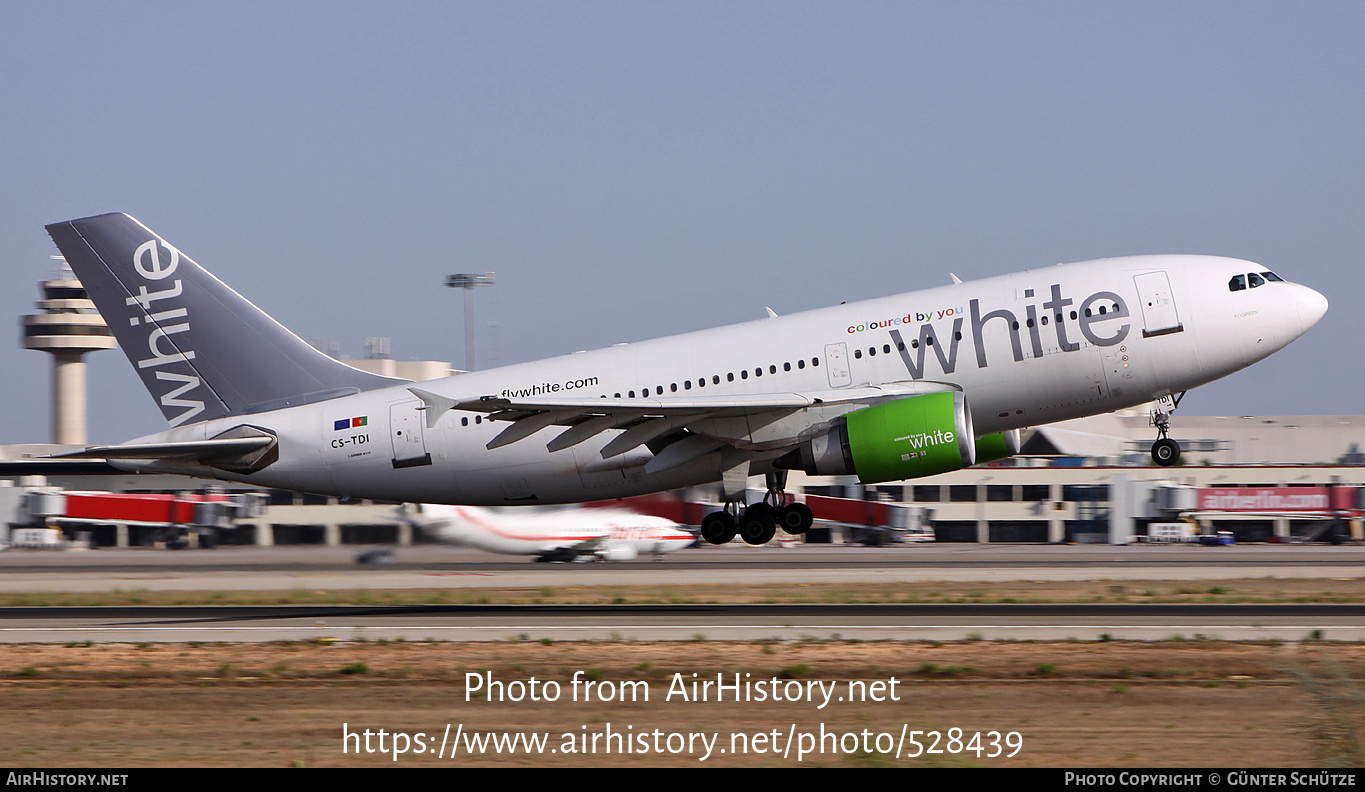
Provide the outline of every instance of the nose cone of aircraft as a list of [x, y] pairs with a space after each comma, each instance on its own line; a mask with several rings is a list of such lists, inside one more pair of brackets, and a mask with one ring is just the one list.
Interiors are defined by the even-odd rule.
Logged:
[[1295, 300], [1300, 326], [1300, 333], [1305, 332], [1316, 324], [1325, 313], [1328, 307], [1328, 301], [1321, 293], [1302, 285], [1295, 284]]

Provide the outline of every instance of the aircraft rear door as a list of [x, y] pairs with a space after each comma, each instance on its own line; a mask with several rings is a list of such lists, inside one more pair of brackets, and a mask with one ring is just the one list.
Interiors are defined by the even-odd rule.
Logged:
[[1169, 283], [1166, 271], [1156, 271], [1135, 276], [1134, 280], [1138, 292], [1144, 323], [1143, 338], [1179, 332], [1183, 330]]
[[417, 408], [421, 402], [412, 401], [390, 405], [390, 435], [393, 453], [393, 468], [415, 467], [432, 464], [431, 455], [426, 451], [423, 424], [423, 415]]

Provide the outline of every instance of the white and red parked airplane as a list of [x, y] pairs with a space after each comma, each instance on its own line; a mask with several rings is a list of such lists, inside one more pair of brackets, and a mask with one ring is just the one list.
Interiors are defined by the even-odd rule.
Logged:
[[638, 514], [621, 509], [607, 509], [510, 507], [498, 509], [438, 504], [406, 504], [399, 509], [401, 517], [438, 541], [502, 554], [534, 556], [537, 561], [573, 561], [578, 560], [631, 561], [642, 555], [661, 555], [690, 546], [696, 542], [696, 536], [672, 521], [664, 518]]

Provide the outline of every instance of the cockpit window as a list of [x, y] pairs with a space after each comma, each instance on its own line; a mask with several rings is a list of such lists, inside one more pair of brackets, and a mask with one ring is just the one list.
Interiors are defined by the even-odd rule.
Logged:
[[1250, 287], [1255, 288], [1265, 284], [1266, 280], [1256, 273], [1251, 273], [1248, 275]]
[[1272, 272], [1269, 271], [1265, 271], [1260, 273], [1267, 281], [1283, 282], [1282, 278]]
[[1229, 282], [1229, 290], [1233, 291], [1246, 290], [1246, 275], [1235, 275]]

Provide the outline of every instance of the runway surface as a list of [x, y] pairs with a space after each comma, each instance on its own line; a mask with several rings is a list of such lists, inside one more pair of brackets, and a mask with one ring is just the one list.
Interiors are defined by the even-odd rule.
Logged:
[[[422, 545], [395, 549], [393, 564], [358, 565], [354, 559], [365, 547], [220, 548], [210, 551], [105, 550], [72, 552], [13, 551], [0, 554], [0, 590], [12, 592], [323, 590], [420, 588], [442, 589], [659, 584], [721, 586], [738, 581], [763, 584], [938, 581], [1213, 580], [1236, 578], [1365, 578], [1365, 548], [1273, 545], [1218, 548], [1167, 546], [920, 545], [885, 548], [810, 546], [751, 548], [737, 545], [681, 551], [659, 562], [542, 564], [451, 547]], [[156, 642], [191, 641], [350, 640], [783, 640], [1142, 639], [1304, 639], [1365, 640], [1365, 606], [1345, 605], [1004, 605], [501, 606], [209, 608], [90, 608], [0, 609], [0, 642], [91, 641]]]
[[360, 565], [354, 559], [372, 546], [253, 548], [172, 551], [145, 549], [74, 551], [13, 550], [0, 554], [0, 592], [56, 592], [215, 590], [223, 591], [523, 587], [575, 585], [722, 584], [740, 579], [748, 583], [825, 583], [925, 581], [1194, 580], [1240, 578], [1365, 578], [1365, 546], [1257, 545], [1226, 547], [1069, 545], [907, 545], [877, 548], [819, 545], [753, 547], [732, 545], [681, 550], [655, 562], [546, 564], [441, 545], [418, 545], [393, 549], [393, 563]]

